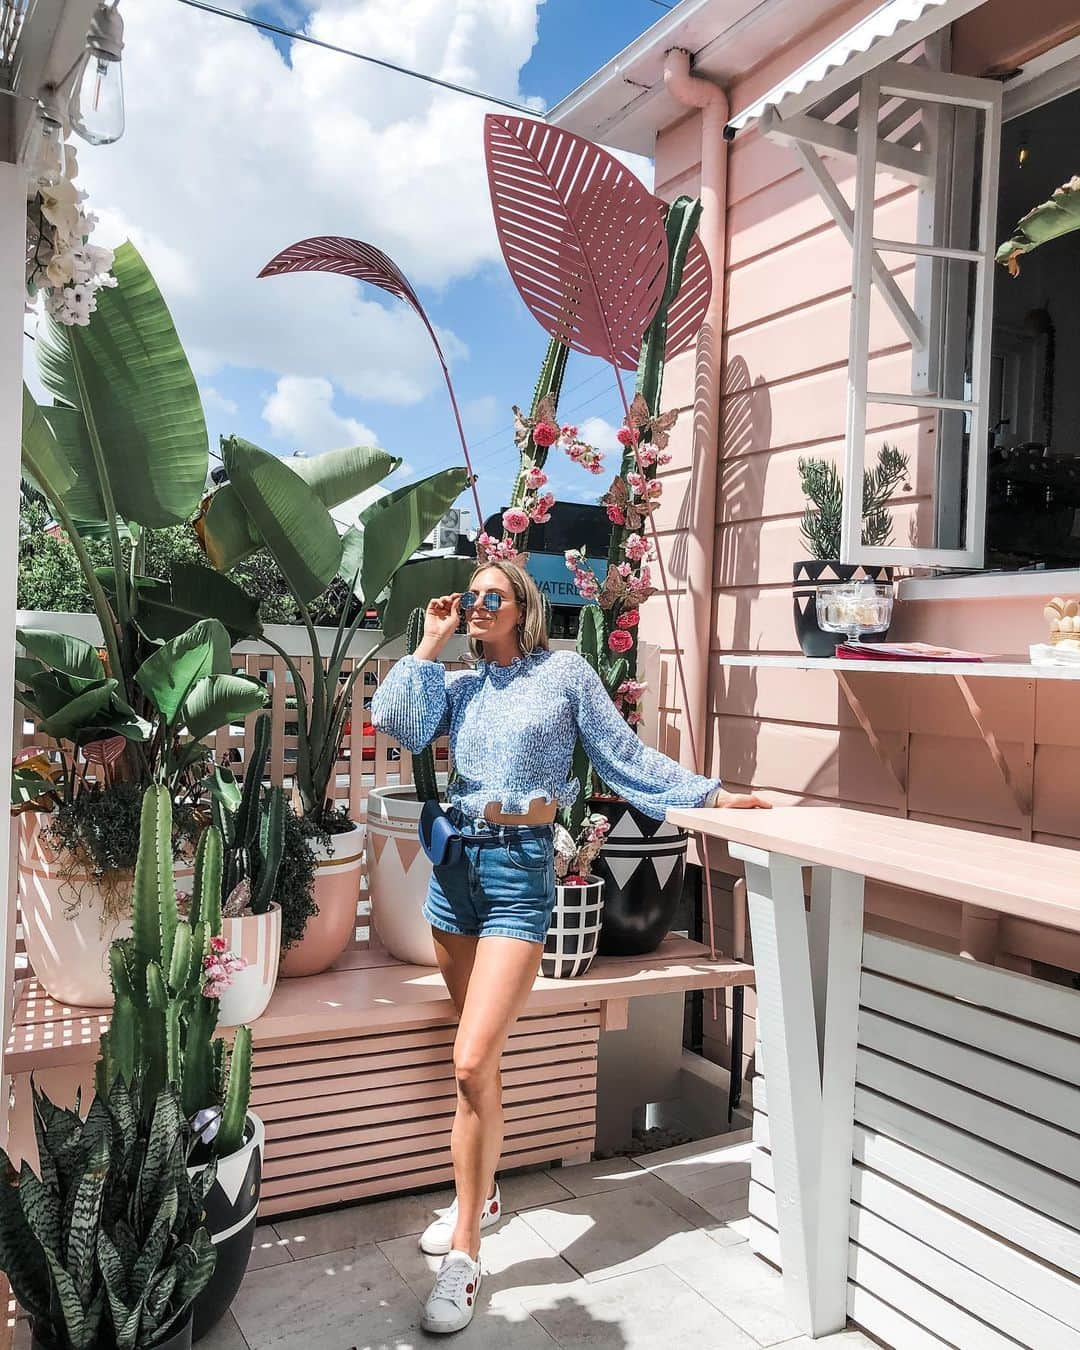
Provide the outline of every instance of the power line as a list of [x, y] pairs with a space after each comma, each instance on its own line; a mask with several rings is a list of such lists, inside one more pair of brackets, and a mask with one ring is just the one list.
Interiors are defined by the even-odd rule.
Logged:
[[418, 79], [447, 90], [483, 100], [534, 117], [538, 115], [537, 111], [520, 104], [423, 73], [377, 57], [321, 40], [310, 35], [240, 13], [219, 7], [204, 0], [178, 0], [181, 4], [298, 42], [305, 43], [328, 51], [372, 64], [399, 74]]

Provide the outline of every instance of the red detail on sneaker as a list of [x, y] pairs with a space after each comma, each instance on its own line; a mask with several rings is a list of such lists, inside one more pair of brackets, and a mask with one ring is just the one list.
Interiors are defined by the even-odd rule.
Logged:
[[467, 1306], [471, 1306], [472, 1304], [472, 1298], [470, 1297], [468, 1298], [467, 1299]]
[[471, 1283], [466, 1286], [466, 1293], [470, 1295], [473, 1291], [474, 1285]]
[[498, 1201], [492, 1201], [490, 1208], [490, 1213], [493, 1215], [498, 1212]]

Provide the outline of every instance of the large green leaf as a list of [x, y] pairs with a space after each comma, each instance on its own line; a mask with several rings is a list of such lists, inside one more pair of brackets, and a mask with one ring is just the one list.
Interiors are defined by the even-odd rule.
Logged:
[[[99, 292], [97, 309], [88, 327], [53, 328], [42, 358], [42, 375], [51, 391], [78, 407], [101, 450], [117, 511], [122, 518], [151, 528], [181, 523], [193, 514], [204, 491], [208, 465], [207, 433], [198, 389], [168, 309], [147, 266], [133, 245], [126, 243], [116, 252], [113, 270], [119, 285]], [[86, 483], [80, 479], [81, 490], [90, 491]]]
[[260, 683], [244, 677], [229, 675], [214, 675], [197, 682], [184, 704], [183, 721], [189, 733], [196, 742], [221, 727], [240, 721], [249, 714], [263, 707], [266, 701], [266, 690]]
[[403, 487], [374, 503], [362, 513], [360, 521], [365, 536], [361, 592], [369, 604], [376, 601], [397, 570], [411, 556], [457, 498], [469, 486], [465, 468], [456, 467], [441, 471], [417, 483]]
[[1056, 189], [1050, 198], [1033, 208], [1018, 222], [1013, 235], [998, 248], [995, 261], [1006, 266], [1013, 276], [1019, 273], [1019, 257], [1063, 235], [1080, 230], [1080, 174]]
[[103, 680], [106, 675], [106, 670], [96, 650], [91, 644], [70, 635], [55, 631], [18, 628], [16, 632], [17, 640], [30, 655], [54, 671], [88, 680]]
[[24, 383], [22, 411], [22, 473], [40, 490], [63, 500], [75, 485], [76, 475], [63, 448], [58, 442], [50, 423]]
[[59, 740], [73, 739], [78, 733], [109, 727], [109, 710], [113, 693], [117, 688], [117, 681], [112, 679], [91, 683], [73, 696], [54, 676], [46, 675], [34, 679], [34, 690], [43, 714], [40, 727], [45, 733]]
[[311, 457], [289, 459], [286, 464], [313, 489], [328, 509], [338, 506], [378, 483], [399, 466], [402, 461], [381, 449], [370, 447], [354, 447], [330, 451]]
[[229, 639], [225, 629], [217, 620], [209, 619], [198, 623], [164, 644], [146, 660], [136, 673], [136, 681], [152, 701], [170, 726], [174, 723], [186, 698], [198, 682], [211, 674], [228, 672], [231, 668]]
[[204, 549], [213, 567], [225, 573], [261, 547], [261, 541], [245, 509], [239, 493], [233, 484], [225, 483], [214, 492], [202, 516], [195, 524]]
[[101, 494], [101, 488], [85, 421], [80, 411], [70, 407], [58, 406], [42, 409], [42, 415], [49, 427], [58, 449], [66, 459], [74, 481], [64, 495], [64, 505], [75, 520], [89, 524], [105, 524], [107, 520]]
[[79, 407], [80, 397], [72, 359], [67, 326], [50, 322], [39, 326], [34, 347], [39, 375], [44, 386], [57, 401], [69, 407]]
[[383, 610], [381, 627], [387, 639], [404, 633], [411, 612], [416, 608], [424, 609], [433, 597], [464, 591], [477, 565], [475, 558], [449, 557], [439, 557], [406, 563], [396, 572], [390, 585], [389, 597]]
[[232, 642], [253, 636], [262, 631], [258, 613], [259, 602], [226, 576], [201, 563], [173, 563], [171, 570], [171, 583], [158, 583], [139, 590], [136, 618], [140, 628], [152, 640], [168, 640], [182, 633], [196, 620], [205, 616], [216, 619], [225, 627]]
[[223, 445], [229, 477], [255, 529], [267, 547], [296, 597], [305, 604], [323, 591], [337, 575], [343, 549], [336, 525], [315, 491], [281, 460], [256, 446], [233, 437]]

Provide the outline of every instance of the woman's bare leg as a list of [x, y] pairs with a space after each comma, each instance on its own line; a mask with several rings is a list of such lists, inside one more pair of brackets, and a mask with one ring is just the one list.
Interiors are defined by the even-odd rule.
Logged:
[[432, 933], [438, 964], [452, 1001], [460, 1018], [465, 1004], [465, 999], [479, 941], [478, 937], [448, 933], [432, 927]]
[[478, 1259], [480, 1244], [480, 1216], [491, 1191], [504, 1136], [499, 1065], [508, 1034], [531, 993], [544, 945], [513, 938], [488, 937], [478, 939], [454, 1047], [454, 1064], [458, 1098], [452, 1134], [452, 1153], [458, 1202], [458, 1221], [450, 1246]]

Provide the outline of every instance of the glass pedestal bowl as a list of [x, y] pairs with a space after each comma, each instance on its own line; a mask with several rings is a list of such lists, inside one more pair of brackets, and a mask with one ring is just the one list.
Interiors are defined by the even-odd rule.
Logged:
[[894, 598], [892, 586], [866, 582], [855, 582], [819, 588], [816, 598], [818, 624], [823, 631], [844, 634], [850, 643], [859, 644], [865, 635], [885, 633], [890, 626]]

